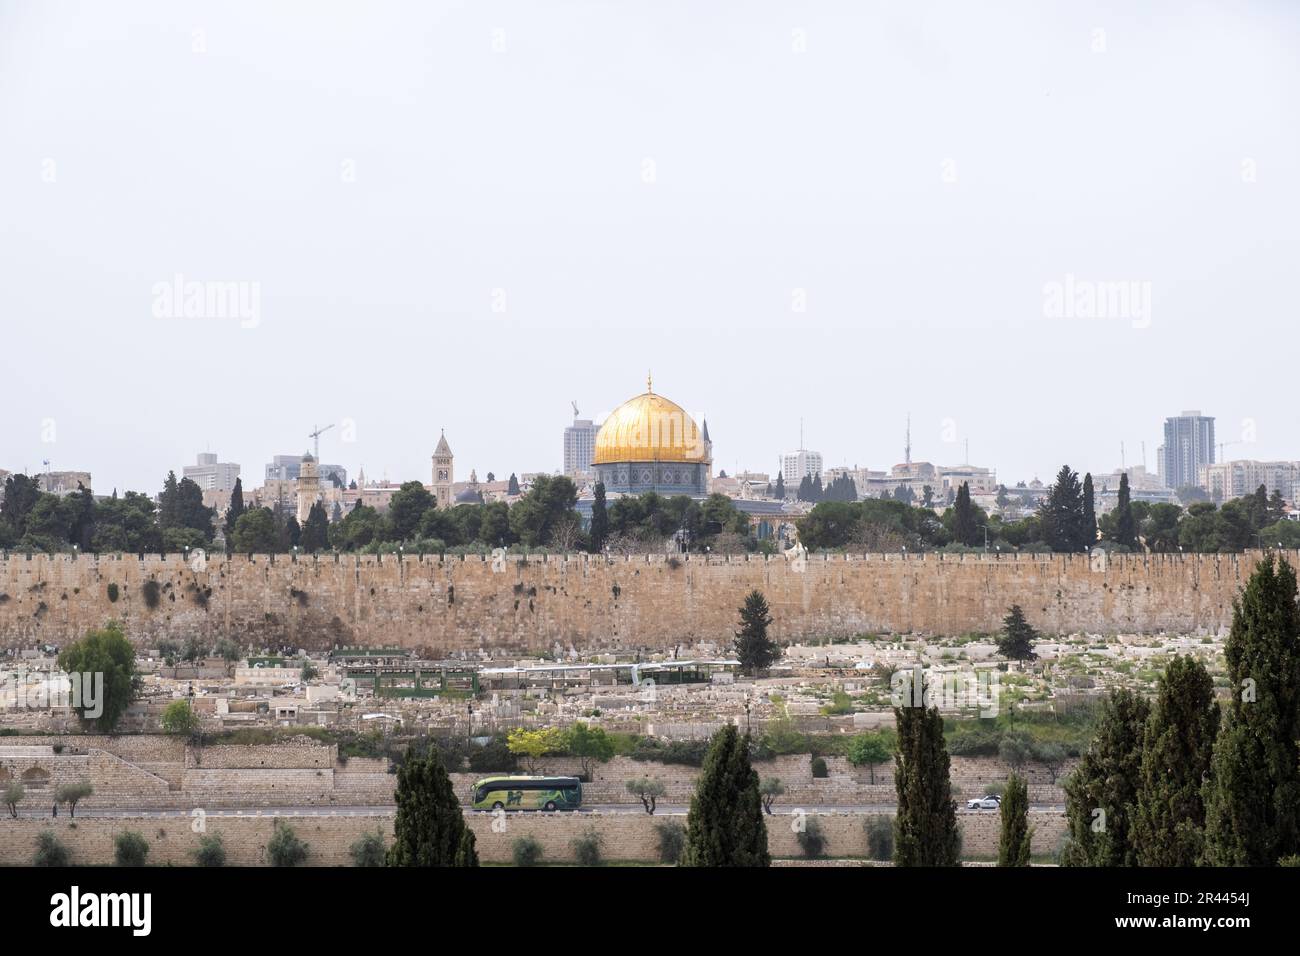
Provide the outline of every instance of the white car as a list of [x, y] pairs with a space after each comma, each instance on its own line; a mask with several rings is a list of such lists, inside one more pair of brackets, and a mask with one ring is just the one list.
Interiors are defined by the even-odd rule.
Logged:
[[967, 809], [974, 810], [984, 809], [985, 810], [995, 810], [1000, 809], [1000, 795], [985, 795], [984, 797], [968, 800], [966, 805]]

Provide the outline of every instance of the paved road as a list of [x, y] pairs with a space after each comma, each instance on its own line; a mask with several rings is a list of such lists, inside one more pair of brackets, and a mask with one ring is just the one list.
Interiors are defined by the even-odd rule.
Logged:
[[[323, 807], [319, 806], [282, 806], [247, 809], [219, 808], [205, 810], [207, 817], [269, 817], [286, 816], [309, 817], [347, 817], [390, 816], [395, 812], [392, 806]], [[106, 809], [84, 808], [77, 811], [76, 819], [166, 818], [187, 818], [192, 815], [190, 809]], [[897, 810], [893, 804], [805, 806], [778, 803], [774, 809], [778, 814], [798, 809], [818, 813], [892, 813]], [[642, 814], [645, 810], [638, 804], [587, 805], [577, 812], [598, 812], [608, 814]], [[20, 808], [19, 818], [52, 818], [48, 811]], [[665, 814], [686, 813], [689, 807], [685, 805], [660, 805], [655, 812]], [[1036, 804], [1030, 807], [1035, 810], [1064, 812], [1064, 806]], [[67, 808], [60, 808], [59, 820], [67, 819]], [[997, 814], [997, 810], [971, 811]], [[964, 804], [959, 803], [959, 809], [964, 809]]]

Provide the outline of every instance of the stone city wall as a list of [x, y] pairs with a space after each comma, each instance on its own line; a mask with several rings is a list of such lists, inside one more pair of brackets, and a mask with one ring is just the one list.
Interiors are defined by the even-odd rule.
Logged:
[[[573, 649], [581, 653], [634, 648], [667, 649], [700, 641], [729, 641], [744, 595], [762, 589], [772, 607], [775, 638], [790, 641], [890, 632], [947, 635], [996, 631], [1010, 603], [1020, 603], [1031, 623], [1045, 632], [1215, 632], [1230, 625], [1233, 601], [1262, 553], [1236, 555], [1137, 555], [1091, 558], [1086, 555], [826, 555], [795, 562], [783, 557], [715, 557], [668, 560], [661, 556], [607, 559], [582, 555], [519, 558], [335, 556], [293, 559], [286, 556], [223, 556], [189, 564], [180, 556], [8, 555], [0, 559], [0, 646], [62, 645], [115, 618], [140, 647], [196, 635], [212, 640], [227, 636], [252, 646], [403, 646], [430, 656], [483, 652], [530, 654]], [[109, 584], [116, 584], [117, 601], [109, 600]], [[155, 607], [146, 599], [157, 586]]]
[[[573, 840], [591, 830], [601, 835], [603, 858], [612, 861], [658, 862], [658, 825], [668, 822], [687, 823], [685, 814], [601, 813], [511, 813], [499, 819], [488, 813], [469, 813], [466, 818], [474, 831], [482, 863], [509, 863], [514, 840], [530, 835], [542, 845], [544, 862], [570, 862], [574, 859]], [[63, 815], [58, 820], [25, 818], [5, 821], [0, 828], [0, 865], [26, 865], [31, 862], [39, 832], [50, 829], [70, 851], [72, 865], [104, 865], [114, 861], [114, 836], [129, 829], [141, 833], [150, 844], [150, 865], [191, 865], [200, 837], [193, 818], [78, 818], [74, 824]], [[387, 845], [392, 840], [392, 814], [362, 816], [297, 815], [281, 817], [309, 847], [308, 865], [350, 865], [349, 848], [366, 832], [382, 831]], [[266, 847], [276, 818], [268, 816], [208, 816], [202, 821], [206, 833], [221, 834], [230, 866], [266, 865]], [[867, 851], [865, 821], [872, 814], [856, 813], [807, 814], [807, 819], [817, 819], [826, 838], [825, 855], [835, 857], [866, 857]], [[997, 812], [958, 812], [963, 834], [963, 855], [983, 859], [996, 855], [999, 828]], [[1063, 815], [1050, 811], [1030, 811], [1034, 853], [1047, 855], [1057, 852], [1065, 831]], [[787, 811], [766, 817], [770, 852], [775, 857], [801, 857], [795, 831], [797, 816]]]

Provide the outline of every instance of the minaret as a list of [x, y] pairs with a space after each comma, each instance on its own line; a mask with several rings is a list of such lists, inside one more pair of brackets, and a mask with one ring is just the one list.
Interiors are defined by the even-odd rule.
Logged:
[[297, 502], [296, 517], [300, 526], [305, 523], [312, 507], [320, 498], [320, 486], [318, 464], [309, 451], [302, 456], [299, 476], [297, 482]]
[[706, 416], [703, 420], [701, 439], [702, 438], [705, 459], [704, 463], [705, 493], [711, 493], [712, 471], [713, 454], [712, 453], [712, 443], [709, 434], [707, 420]]
[[451, 490], [454, 477], [453, 463], [454, 456], [446, 440], [444, 430], [433, 454], [433, 474], [432, 491], [439, 508], [448, 508], [451, 504]]

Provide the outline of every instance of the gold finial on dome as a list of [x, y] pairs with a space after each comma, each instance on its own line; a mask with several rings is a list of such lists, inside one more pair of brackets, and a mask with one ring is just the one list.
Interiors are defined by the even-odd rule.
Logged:
[[652, 383], [652, 379], [650, 371], [648, 369], [647, 378], [647, 394], [653, 394]]

